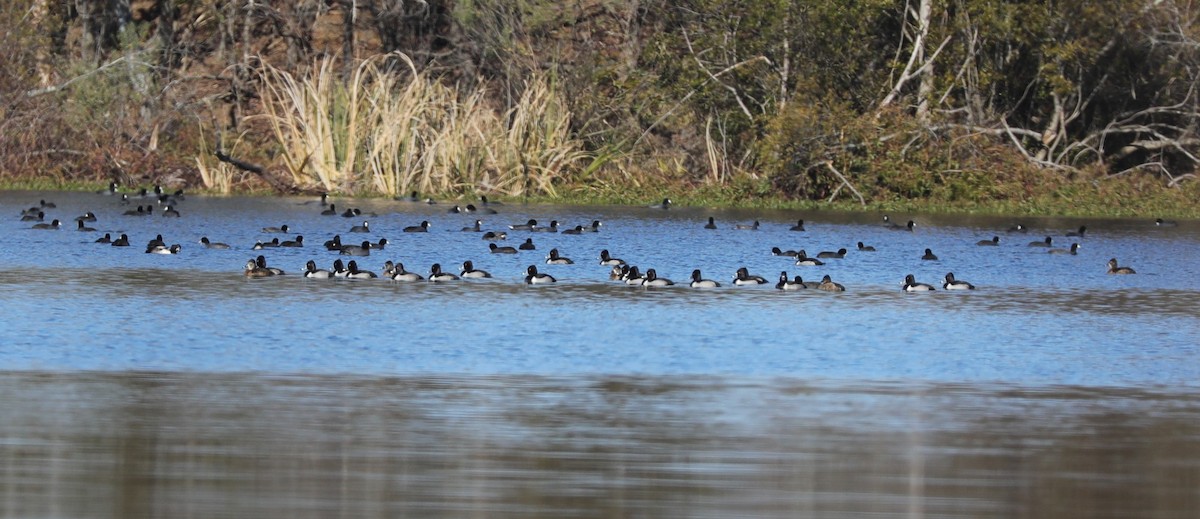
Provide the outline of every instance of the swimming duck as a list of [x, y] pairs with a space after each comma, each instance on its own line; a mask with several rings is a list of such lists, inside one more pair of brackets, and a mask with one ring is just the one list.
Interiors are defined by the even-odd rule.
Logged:
[[610, 266], [624, 265], [627, 263], [623, 260], [618, 258], [611, 257], [609, 252], [606, 248], [600, 251], [599, 257], [600, 261], [599, 265]]
[[23, 213], [20, 221], [26, 222], [29, 221], [43, 221], [45, 214], [43, 211], [38, 211], [34, 213]]
[[520, 244], [517, 249], [524, 250], [536, 250], [536, 247], [533, 242], [531, 238], [527, 238], [524, 243]]
[[804, 223], [804, 219], [798, 219], [797, 224], [789, 228], [790, 231], [805, 231]]
[[112, 239], [110, 233], [105, 233], [103, 236], [95, 240], [94, 243], [108, 244], [112, 244]]
[[462, 263], [460, 276], [463, 278], [492, 278], [491, 274], [486, 271], [474, 268], [472, 261], [468, 260]]
[[204, 245], [204, 247], [210, 249], [227, 250], [231, 248], [228, 244], [217, 242], [212, 242], [205, 236], [200, 239], [200, 243]]
[[507, 234], [504, 232], [498, 232], [488, 231], [482, 235], [482, 239], [486, 241], [498, 241], [507, 239]]
[[275, 275], [272, 271], [266, 268], [260, 268], [254, 259], [249, 259], [245, 265], [244, 272], [245, 277], [250, 278], [258, 278], [269, 277]]
[[875, 252], [876, 248], [872, 246], [865, 245], [860, 240], [857, 244], [857, 249], [861, 252]]
[[520, 230], [529, 231], [533, 229], [537, 226], [537, 219], [530, 219], [524, 224], [515, 224], [509, 225], [509, 230]]
[[818, 253], [817, 258], [822, 258], [843, 259], [848, 250], [844, 248], [840, 248], [838, 251], [823, 251]]
[[341, 213], [341, 216], [347, 218], [352, 218], [361, 215], [361, 210], [357, 208], [349, 208]]
[[562, 230], [562, 234], [567, 235], [580, 235], [585, 232], [584, 228], [581, 224], [574, 227], [563, 231]]
[[1161, 218], [1155, 218], [1155, 225], [1159, 227], [1174, 227], [1178, 225], [1177, 221], [1169, 220], [1165, 220]]
[[1082, 224], [1077, 230], [1066, 233], [1066, 237], [1084, 237], [1087, 230], [1087, 226]]
[[1051, 247], [1052, 241], [1052, 236], [1047, 236], [1043, 239], [1045, 240], [1029, 242], [1028, 246], [1033, 247]]
[[641, 274], [637, 266], [629, 266], [628, 269], [623, 269], [621, 280], [627, 285], [634, 286], [641, 286], [645, 279]]
[[280, 246], [280, 240], [277, 238], [273, 238], [271, 241], [265, 242], [258, 240], [254, 246], [252, 246], [252, 250], [261, 250], [267, 248], [276, 248]]
[[497, 211], [489, 207], [478, 207], [472, 204], [467, 204], [463, 211], [465, 213], [475, 213], [492, 215], [497, 214]]
[[1015, 225], [1009, 228], [1006, 232], [1011, 233], [1027, 233], [1029, 228], [1020, 223], [1016, 223]]
[[39, 207], [43, 208], [44, 209], [57, 208], [56, 204], [52, 202], [48, 202], [45, 200], [40, 200], [39, 203]]
[[369, 249], [376, 250], [383, 250], [389, 242], [386, 238], [380, 238], [377, 243], [367, 243]]
[[94, 232], [97, 230], [91, 227], [86, 226], [84, 220], [77, 220], [77, 231], [81, 231]]
[[350, 228], [349, 233], [370, 233], [369, 225], [369, 221], [363, 221], [362, 225], [355, 225]]
[[495, 201], [490, 201], [486, 195], [480, 195], [480, 201], [482, 206], [497, 206], [504, 205], [503, 202]]
[[419, 225], [404, 227], [403, 232], [409, 233], [422, 232], [427, 232], [431, 224], [427, 221], [422, 221]]
[[747, 267], [739, 267], [733, 279], [733, 285], [758, 285], [767, 283], [766, 279], [760, 276], [749, 274]]
[[377, 276], [374, 272], [368, 271], [360, 270], [355, 260], [350, 260], [346, 266], [347, 271], [344, 277], [348, 279], [370, 279], [377, 278]]
[[111, 246], [118, 247], [126, 247], [131, 246], [127, 235], [122, 233], [119, 237], [111, 242]]
[[333, 277], [332, 273], [328, 270], [317, 268], [315, 261], [311, 260], [308, 260], [305, 266], [304, 278], [321, 279], [328, 279]]
[[715, 225], [715, 221], [714, 217], [710, 216], [708, 220], [706, 225], [704, 225], [704, 229], [712, 230], [716, 230], [718, 228], [716, 224]]
[[928, 248], [926, 248], [924, 254], [921, 258], [922, 260], [935, 261], [939, 258]]
[[788, 291], [806, 289], [808, 288], [799, 275], [795, 276], [794, 280], [789, 280], [788, 275], [786, 271], [781, 271], [778, 281], [775, 286], [776, 289]]
[[1055, 248], [1049, 249], [1047, 252], [1050, 254], [1062, 254], [1077, 255], [1080, 244], [1078, 243], [1073, 243], [1069, 249]]
[[420, 281], [425, 279], [421, 275], [414, 272], [406, 271], [404, 265], [401, 263], [396, 263], [392, 270], [392, 272], [389, 277], [394, 281], [407, 282]]
[[348, 270], [346, 266], [341, 259], [336, 259], [333, 263], [333, 267], [331, 271], [332, 276], [336, 278], [344, 278], [348, 274]]
[[613, 281], [622, 279], [626, 273], [628, 269], [628, 265], [613, 265], [610, 270], [609, 279]]
[[58, 219], [54, 219], [49, 223], [39, 223], [32, 226], [32, 229], [47, 230], [57, 230], [61, 227], [61, 223]]
[[179, 217], [181, 216], [178, 210], [174, 209], [171, 205], [166, 205], [161, 215], [163, 217]]
[[155, 254], [178, 254], [182, 247], [178, 244], [172, 244], [170, 247], [160, 244], [149, 246], [145, 252]]
[[83, 215], [76, 217], [76, 221], [91, 222], [96, 222], [97, 218], [95, 214], [89, 211]]
[[903, 226], [892, 224], [887, 228], [894, 231], [903, 231], [914, 232], [916, 224], [914, 220], [910, 220]]
[[529, 230], [532, 232], [543, 232], [554, 233], [558, 232], [558, 226], [559, 224], [557, 220], [552, 220], [549, 225], [544, 227], [540, 226], [535, 226]]
[[1118, 266], [1117, 258], [1111, 258], [1107, 263], [1107, 274], [1134, 274], [1136, 273], [1132, 268], [1124, 266]]
[[330, 251], [339, 251], [342, 249], [343, 245], [341, 241], [340, 235], [335, 235], [332, 239], [328, 240], [324, 243], [325, 248]]
[[825, 263], [813, 257], [808, 257], [805, 250], [801, 249], [803, 250], [798, 251], [796, 258], [795, 265], [800, 266], [821, 266]]
[[952, 272], [948, 272], [943, 279], [943, 288], [947, 290], [974, 290], [976, 287], [972, 284], [962, 280], [957, 280]]
[[294, 240], [287, 240], [280, 242], [280, 247], [294, 248], [298, 248], [303, 247], [303, 241], [304, 237], [301, 235], [297, 235]]
[[601, 225], [602, 227], [602, 222], [598, 220], [593, 220], [590, 226], [585, 226], [584, 229], [585, 232], [599, 232]]
[[336, 209], [335, 204], [330, 204], [327, 209], [322, 210], [320, 214], [326, 216], [334, 216], [340, 213]]
[[113, 195], [117, 193], [118, 186], [118, 182], [110, 182], [108, 188], [103, 190], [98, 191], [95, 193], [104, 195], [109, 196]]
[[565, 265], [574, 263], [571, 259], [564, 257], [560, 256], [559, 252], [557, 248], [552, 248], [549, 253], [547, 257], [546, 264], [555, 265]]
[[481, 226], [483, 221], [476, 219], [473, 226], [463, 227], [461, 232], [482, 232]]
[[371, 243], [368, 241], [363, 241], [361, 245], [343, 245], [340, 250], [339, 255], [357, 256], [370, 256]]
[[444, 282], [458, 280], [458, 276], [449, 273], [443, 272], [439, 263], [434, 263], [431, 267], [429, 275], [427, 279], [431, 282]]
[[452, 214], [458, 214], [466, 212], [463, 208], [457, 205], [455, 205], [448, 209], [447, 213]]
[[915, 277], [911, 274], [907, 274], [904, 281], [903, 290], [907, 292], [928, 291], [934, 291], [935, 289], [933, 286], [925, 283], [920, 283], [916, 282]]
[[645, 276], [642, 282], [642, 286], [647, 287], [662, 287], [674, 285], [674, 282], [670, 279], [658, 277], [655, 269], [651, 268], [646, 271]]
[[759, 221], [755, 220], [752, 224], [738, 224], [733, 227], [737, 230], [758, 230], [760, 225]]
[[661, 203], [651, 204], [647, 207], [659, 209], [666, 210], [672, 205], [672, 201], [668, 198], [664, 198]]
[[719, 283], [715, 281], [707, 279], [703, 279], [699, 268], [692, 271], [690, 279], [691, 279], [689, 286], [693, 288], [713, 288], [720, 287]]
[[402, 196], [398, 196], [394, 197], [395, 200], [400, 201], [409, 202], [413, 203], [421, 201], [417, 191], [411, 191], [410, 195], [406, 197]]
[[975, 243], [978, 246], [998, 246], [999, 242], [999, 236], [994, 236], [989, 240], [981, 240]]
[[490, 252], [494, 254], [517, 254], [517, 249], [513, 247], [509, 246], [500, 246], [495, 243], [490, 243], [489, 248]]
[[792, 250], [782, 250], [778, 247], [772, 247], [771, 251], [773, 255], [778, 256], [782, 256], [794, 258], [798, 256], [798, 251]]
[[529, 265], [526, 270], [526, 275], [524, 279], [526, 284], [544, 284], [557, 282], [556, 279], [552, 276], [548, 274], [538, 272], [537, 267], [533, 265]]
[[821, 283], [816, 287], [819, 290], [830, 292], [844, 292], [845, 288], [843, 285], [833, 282], [829, 275], [825, 275], [822, 279]]
[[266, 269], [270, 271], [273, 275], [283, 275], [286, 273], [281, 269], [273, 267], [268, 267], [264, 256], [260, 255], [255, 258], [256, 265], [260, 268]]

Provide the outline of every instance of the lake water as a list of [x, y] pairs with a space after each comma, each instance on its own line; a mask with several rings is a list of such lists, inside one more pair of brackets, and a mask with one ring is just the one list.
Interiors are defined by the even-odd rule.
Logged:
[[[126, 216], [115, 198], [90, 193], [3, 192], [0, 196], [4, 245], [0, 247], [0, 403], [0, 517], [262, 516], [565, 517], [935, 517], [1195, 517], [1200, 499], [1200, 225], [1187, 220], [1168, 228], [1143, 220], [1020, 219], [1031, 231], [1008, 234], [1013, 218], [893, 214], [893, 222], [917, 221], [916, 232], [888, 231], [877, 214], [503, 205], [495, 215], [447, 214], [450, 204], [334, 199], [378, 216], [322, 216], [309, 198], [189, 198], [178, 205], [182, 218]], [[336, 233], [347, 243], [388, 238], [388, 248], [354, 260], [373, 271], [393, 259], [424, 275], [435, 261], [454, 273], [466, 259], [495, 277], [444, 284], [306, 279], [299, 275], [310, 258], [326, 269], [338, 255], [320, 246]], [[490, 231], [533, 218], [574, 226], [602, 220], [601, 232], [578, 235], [509, 231], [508, 246], [533, 238], [537, 251], [492, 255], [478, 233], [459, 231], [479, 218]], [[646, 289], [615, 284], [597, 258], [600, 249], [679, 283], [672, 288]], [[935, 285], [949, 271], [979, 287], [971, 292], [902, 293], [904, 274]], [[772, 287], [781, 270], [814, 282], [827, 273], [847, 292], [777, 291]], [[33, 230], [18, 214], [43, 198], [58, 204], [46, 216], [66, 221], [62, 231]], [[770, 248], [851, 251], [818, 267], [800, 267]], [[247, 280], [241, 267], [260, 252], [289, 275]], [[249, 250], [256, 241], [305, 235], [305, 248]], [[1058, 247], [1081, 243], [1079, 255], [1052, 255], [1026, 244], [1049, 235]], [[184, 248], [178, 255], [144, 254], [145, 243], [156, 234]], [[560, 279], [554, 286], [527, 286], [521, 281], [530, 263]], [[772, 282], [760, 287], [732, 286], [731, 277], [742, 265]], [[725, 285], [718, 289], [694, 290], [685, 284], [694, 267]], [[128, 249], [91, 243], [104, 232], [131, 236]], [[1110, 256], [1138, 270], [1134, 276], [1105, 274]], [[74, 216], [96, 212], [95, 232], [74, 231]], [[545, 254], [555, 246], [575, 265], [544, 265]], [[203, 249], [200, 236], [234, 245], [232, 251]], [[431, 223], [430, 233], [401, 233], [424, 219]], [[1083, 239], [1064, 236], [1081, 225], [1089, 227]], [[757, 232], [731, 229], [758, 219]], [[999, 234], [998, 248], [974, 245]], [[290, 235], [259, 230], [289, 224]], [[369, 220], [367, 235], [346, 231]], [[807, 231], [788, 231], [802, 217]], [[855, 251], [858, 240], [879, 251]], [[920, 260], [927, 247], [940, 259]], [[702, 228], [713, 215], [720, 229]]]

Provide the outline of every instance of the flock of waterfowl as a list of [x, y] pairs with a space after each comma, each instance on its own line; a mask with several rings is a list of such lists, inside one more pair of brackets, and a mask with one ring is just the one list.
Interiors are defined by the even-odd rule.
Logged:
[[[385, 249], [389, 241], [385, 238], [344, 244], [341, 235], [337, 234], [323, 243], [323, 248], [338, 255], [330, 269], [319, 268], [316, 260], [308, 260], [302, 275], [314, 279], [368, 279], [381, 277], [371, 270], [363, 270], [356, 259], [343, 260], [341, 256], [362, 258]], [[521, 251], [537, 249], [530, 237], [516, 247], [498, 244], [508, 238], [509, 233], [548, 233], [579, 234], [601, 232], [602, 222], [594, 219], [590, 224], [561, 229], [557, 219], [544, 226], [534, 218], [497, 230], [486, 230], [481, 219], [460, 230], [481, 234], [490, 254], [517, 254]], [[185, 200], [183, 192], [166, 193], [158, 187], [122, 194], [114, 183], [99, 194], [120, 197], [120, 204], [134, 206], [121, 214], [131, 217], [181, 217], [177, 206]], [[459, 265], [458, 274], [445, 271], [439, 263], [433, 263], [425, 274], [408, 271], [403, 263], [389, 260], [382, 264], [382, 277], [397, 282], [442, 282], [493, 277], [487, 271], [478, 269], [470, 259]], [[599, 251], [598, 264], [609, 268], [609, 279], [627, 285], [645, 287], [663, 287], [675, 285], [672, 280], [659, 276], [655, 268], [642, 269], [613, 256], [607, 248]], [[372, 233], [370, 218], [378, 215], [353, 208], [340, 210], [323, 194], [319, 200], [304, 203], [319, 204], [319, 215], [352, 218], [362, 222], [349, 227], [348, 234]], [[38, 230], [60, 230], [63, 226], [61, 219], [45, 220], [58, 206], [42, 199], [38, 204], [21, 210], [19, 218]], [[771, 254], [788, 258], [796, 266], [822, 266], [825, 259], [836, 260], [847, 257], [847, 248], [820, 252], [811, 257], [805, 250], [784, 250], [773, 246]], [[774, 287], [786, 291], [813, 288], [820, 291], [841, 292], [846, 288], [825, 274], [820, 282], [811, 283], [781, 270]], [[267, 278], [285, 274], [284, 270], [268, 265], [265, 255], [260, 254], [245, 263], [242, 272], [246, 278]], [[478, 204], [454, 205], [449, 213], [497, 215], [496, 204], [483, 195]], [[1077, 254], [1081, 245], [1076, 241], [1066, 248], [1055, 247], [1052, 235], [1028, 243], [1029, 247], [1045, 248], [1048, 254]], [[295, 235], [294, 239], [259, 241], [250, 248], [259, 251], [280, 247], [297, 248], [306, 247], [303, 235]], [[179, 254], [184, 248], [179, 244], [167, 244], [159, 234], [146, 244], [145, 252], [153, 254]], [[770, 284], [768, 280], [742, 267], [737, 270], [730, 282], [737, 286]], [[556, 278], [531, 264], [524, 268], [526, 284], [556, 283]], [[974, 290], [974, 284], [956, 278], [953, 272], [947, 272], [939, 284], [943, 290]], [[906, 274], [901, 289], [910, 292], [934, 291], [938, 286], [918, 281], [913, 274]], [[720, 282], [704, 278], [700, 269], [694, 269], [686, 286], [697, 288], [720, 288]], [[94, 242], [119, 247], [132, 246], [129, 236], [106, 233]], [[885, 214], [882, 224], [887, 229], [900, 232], [915, 232], [916, 224], [912, 219], [903, 224], [894, 223]], [[545, 258], [545, 265], [569, 265], [575, 262], [553, 247]], [[96, 232], [89, 224], [98, 219], [91, 211], [75, 217], [77, 231]], [[1112, 258], [1107, 263], [1107, 274], [1135, 274], [1134, 270]], [[198, 241], [206, 249], [232, 249], [231, 245], [211, 240], [205, 235]], [[405, 233], [429, 233], [430, 221], [402, 228]], [[287, 234], [292, 230], [287, 224], [262, 228], [260, 232]], [[756, 232], [761, 226], [759, 221], [748, 224], [734, 224], [731, 229]], [[1016, 224], [1004, 232], [1011, 236], [1030, 232], [1023, 224]], [[1070, 238], [1083, 238], [1088, 230], [1085, 225], [1064, 235]], [[999, 246], [1000, 236], [976, 242], [979, 247]], [[666, 211], [673, 204], [669, 198], [647, 207]], [[414, 193], [401, 201], [434, 204], [433, 200], [420, 198]], [[857, 252], [874, 252], [875, 248], [858, 241]], [[936, 254], [927, 247], [921, 260], [938, 260]], [[715, 218], [709, 217], [703, 229], [714, 230], [718, 228]], [[804, 221], [800, 220], [788, 230], [805, 231]], [[1175, 222], [1157, 219], [1155, 226], [1175, 226]]]

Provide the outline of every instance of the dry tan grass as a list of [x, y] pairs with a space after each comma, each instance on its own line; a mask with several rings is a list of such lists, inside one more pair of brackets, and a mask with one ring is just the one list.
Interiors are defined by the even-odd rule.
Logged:
[[479, 192], [518, 196], [527, 193], [555, 195], [555, 186], [585, 166], [591, 158], [571, 133], [569, 113], [553, 82], [544, 74], [532, 74], [515, 106], [502, 113], [486, 104], [487, 85], [450, 86], [418, 69], [404, 55], [392, 54], [407, 65], [407, 73], [381, 69], [382, 56], [360, 62], [348, 79], [337, 78], [335, 58], [325, 58], [315, 63], [308, 78], [299, 78], [267, 65], [262, 74], [265, 117], [282, 152], [283, 161], [297, 186], [346, 193], [373, 192], [394, 195], [415, 191], [442, 195]]

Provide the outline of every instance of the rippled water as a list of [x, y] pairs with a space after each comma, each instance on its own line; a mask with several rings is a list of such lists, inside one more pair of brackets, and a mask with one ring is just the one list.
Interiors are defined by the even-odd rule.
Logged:
[[[0, 484], [5, 516], [300, 516], [789, 517], [813, 515], [1191, 517], [1200, 505], [1200, 261], [1200, 224], [1157, 227], [1149, 220], [1023, 219], [1029, 234], [1005, 234], [1015, 219], [894, 214], [893, 221], [917, 220], [916, 233], [888, 231], [877, 214], [503, 205], [495, 216], [447, 214], [448, 204], [334, 200], [373, 212], [370, 235], [346, 233], [363, 219], [321, 216], [317, 205], [295, 198], [191, 198], [179, 205], [183, 218], [127, 217], [113, 198], [88, 193], [0, 192], [0, 227], [6, 237], [0, 249], [0, 402]], [[424, 274], [435, 261], [454, 272], [464, 259], [492, 272], [496, 279], [445, 284], [307, 280], [298, 275], [309, 258], [327, 268], [337, 256], [319, 245], [336, 233], [347, 243], [384, 237], [392, 243], [358, 263], [375, 271], [389, 258]], [[510, 246], [531, 236], [539, 249], [514, 256], [490, 255], [479, 234], [458, 231], [480, 217], [488, 231], [533, 218], [573, 226], [603, 220], [602, 232], [578, 236], [510, 231]], [[283, 223], [305, 236], [306, 248], [263, 251], [288, 276], [248, 281], [240, 273], [255, 241], [293, 237], [258, 232]], [[774, 282], [781, 269], [812, 282], [827, 273], [848, 288], [845, 294], [730, 286], [730, 277], [742, 265]], [[596, 256], [601, 248], [682, 285], [650, 290], [612, 284]], [[980, 287], [976, 292], [901, 293], [905, 273], [936, 284], [948, 270]], [[800, 267], [769, 253], [772, 246], [816, 252], [846, 247], [850, 254], [821, 267]], [[33, 230], [16, 215], [42, 198], [58, 203], [47, 215], [70, 223], [60, 231]], [[1078, 256], [1055, 256], [1025, 244], [1048, 235], [1059, 245], [1083, 244]], [[145, 242], [156, 234], [184, 247], [178, 256], [143, 254]], [[520, 282], [529, 263], [560, 278], [557, 285], [530, 287]], [[684, 283], [694, 267], [726, 286], [694, 291]], [[134, 247], [120, 249], [90, 242], [103, 233], [129, 233]], [[73, 217], [89, 210], [98, 214], [97, 232], [76, 232]], [[1139, 271], [1130, 277], [1104, 274], [1110, 256]], [[573, 266], [542, 265], [551, 246], [577, 262]], [[203, 250], [200, 236], [235, 245], [233, 251]], [[429, 234], [399, 232], [423, 220], [432, 222]], [[1000, 235], [1000, 247], [975, 247], [974, 242]], [[1081, 240], [1063, 236], [1081, 224], [1090, 229]], [[707, 216], [716, 216], [720, 230], [702, 229]], [[731, 228], [758, 219], [758, 232]], [[786, 230], [803, 217], [807, 232]], [[879, 252], [856, 252], [860, 240]], [[940, 260], [919, 260], [928, 247]]]

